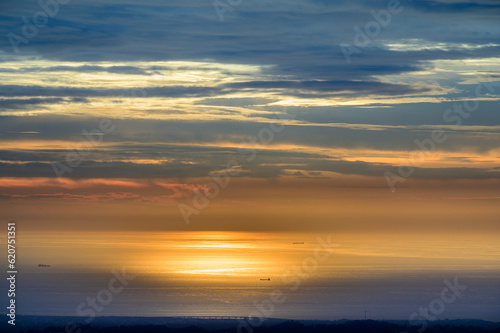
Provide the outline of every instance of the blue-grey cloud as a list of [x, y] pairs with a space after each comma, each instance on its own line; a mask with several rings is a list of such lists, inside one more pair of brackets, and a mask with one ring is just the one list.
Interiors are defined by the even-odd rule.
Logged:
[[[11, 97], [45, 96], [60, 97], [73, 97], [77, 98], [94, 97], [117, 97], [121, 96], [136, 97], [182, 97], [205, 96], [210, 96], [216, 94], [223, 94], [223, 91], [219, 88], [192, 86], [169, 86], [145, 88], [131, 88], [127, 89], [111, 88], [86, 88], [64, 87], [34, 86], [6, 85], [0, 85], [0, 96]], [[136, 91], [132, 95], [131, 91]]]

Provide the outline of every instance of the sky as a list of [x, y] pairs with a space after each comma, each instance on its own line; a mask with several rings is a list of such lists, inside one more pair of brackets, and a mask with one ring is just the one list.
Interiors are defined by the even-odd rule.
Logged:
[[[500, 5], [495, 1], [234, 1], [230, 3], [203, 1], [60, 1], [0, 3], [0, 203], [6, 219], [23, 219], [32, 228], [137, 228], [136, 219], [146, 220], [139, 228], [186, 230], [302, 230], [302, 220], [312, 213], [311, 229], [368, 227], [363, 214], [373, 216], [382, 230], [411, 228], [413, 218], [423, 219], [404, 208], [428, 204], [432, 213], [426, 214], [440, 229], [457, 218], [456, 225], [466, 227], [472, 217], [488, 231], [495, 229], [499, 195], [500, 117], [498, 111], [500, 92], [499, 24]], [[380, 214], [365, 213], [353, 208], [364, 204], [380, 207]], [[196, 203], [196, 192], [209, 201]], [[355, 224], [330, 220], [351, 219]]]
[[[491, 0], [386, 0], [382, 1], [264, 0], [85, 0], [53, 0], [0, 2], [0, 220], [16, 220], [26, 284], [19, 297], [26, 304], [20, 314], [73, 314], [80, 301], [110, 280], [110, 268], [126, 267], [138, 277], [134, 286], [101, 314], [131, 315], [135, 301], [142, 303], [144, 315], [165, 315], [229, 313], [245, 315], [274, 288], [288, 288], [287, 279], [278, 278], [286, 267], [297, 265], [315, 253], [316, 236], [329, 237], [339, 246], [300, 289], [275, 315], [283, 317], [317, 319], [358, 318], [368, 304], [374, 319], [405, 319], [440, 293], [445, 279], [457, 278], [468, 286], [469, 293], [447, 309], [447, 317], [498, 320], [499, 235], [500, 165], [500, 2]], [[259, 285], [261, 275], [273, 277], [270, 286]], [[303, 249], [293, 248], [292, 241], [306, 239]], [[40, 263], [53, 266], [41, 271]]]

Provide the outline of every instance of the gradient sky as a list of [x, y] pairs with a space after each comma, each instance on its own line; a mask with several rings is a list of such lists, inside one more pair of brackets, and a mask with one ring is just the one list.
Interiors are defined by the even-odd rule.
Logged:
[[[469, 288], [440, 318], [499, 319], [500, 233], [500, 2], [491, 0], [379, 1], [357, 0], [215, 0], [224, 7], [215, 8], [212, 0], [56, 0], [26, 0], [0, 3], [0, 220], [16, 220], [20, 274], [19, 314], [52, 315], [75, 315], [78, 304], [107, 285], [112, 269], [126, 268], [138, 277], [101, 315], [247, 315], [275, 288], [286, 288], [288, 301], [272, 315], [281, 318], [361, 319], [367, 309], [370, 319], [405, 319], [440, 295], [445, 279], [457, 278]], [[286, 272], [316, 253], [317, 236], [330, 237], [338, 245], [295, 293], [289, 289]]]
[[[375, 20], [373, 14], [388, 10], [388, 1], [280, 1], [244, 0], [219, 15], [211, 1], [74, 1], [59, 5], [57, 13], [13, 49], [12, 38], [27, 32], [26, 22], [42, 9], [37, 1], [0, 4], [0, 204], [3, 218], [23, 220], [33, 228], [73, 228], [211, 230], [263, 230], [284, 231], [309, 229], [352, 230], [368, 228], [384, 231], [447, 229], [498, 232], [500, 136], [500, 6], [497, 1], [402, 1], [385, 25], [347, 60], [340, 45], [354, 45], [357, 33]], [[230, 184], [187, 226], [177, 204], [191, 205], [195, 191], [209, 181], [209, 172], [224, 171], [229, 160], [239, 161]], [[67, 164], [68, 153], [91, 147], [74, 169], [58, 180], [52, 163]], [[435, 131], [442, 131], [434, 152], [416, 161], [409, 158], [423, 149], [416, 143], [432, 139]], [[113, 132], [91, 136], [101, 143], [91, 146], [82, 131], [98, 130], [102, 119], [109, 119]], [[386, 174], [400, 177], [392, 193], [387, 183]], [[402, 167], [413, 163], [415, 167], [407, 179]]]

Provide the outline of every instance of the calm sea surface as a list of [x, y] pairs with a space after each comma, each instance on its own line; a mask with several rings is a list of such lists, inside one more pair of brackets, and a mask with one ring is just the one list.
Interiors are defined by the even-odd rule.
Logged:
[[[18, 314], [78, 315], [77, 308], [88, 309], [88, 298], [95, 298], [101, 290], [106, 290], [113, 276], [112, 269], [135, 276], [121, 292], [112, 294], [112, 300], [102, 308], [98, 315], [165, 316], [226, 315], [250, 316], [263, 303], [268, 304], [274, 292], [282, 293], [284, 297], [273, 305], [270, 317], [316, 319], [363, 318], [365, 309], [370, 319], [405, 319], [420, 307], [427, 307], [432, 300], [439, 297], [446, 279], [452, 281], [456, 276], [459, 283], [468, 287], [453, 303], [447, 305], [440, 318], [479, 318], [493, 320], [500, 320], [500, 246], [497, 237], [471, 235], [467, 236], [316, 234], [299, 234], [224, 232], [106, 232], [94, 233], [45, 232], [41, 233], [19, 233], [18, 238]], [[37, 267], [41, 263], [52, 267]]]

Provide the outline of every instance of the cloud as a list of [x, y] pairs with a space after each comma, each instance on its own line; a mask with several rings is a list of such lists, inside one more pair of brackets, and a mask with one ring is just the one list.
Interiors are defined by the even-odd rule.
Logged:
[[84, 103], [89, 101], [83, 98], [39, 98], [25, 98], [21, 99], [15, 98], [2, 98], [0, 101], [0, 110], [28, 110], [36, 108], [40, 108], [44, 105], [48, 105], [68, 103], [76, 102], [79, 103]]
[[[394, 154], [418, 149], [414, 142], [429, 137], [433, 129], [444, 126], [449, 139], [438, 147], [438, 153], [453, 153], [456, 163], [469, 163], [468, 154], [482, 154], [486, 161], [499, 146], [498, 90], [479, 98], [474, 97], [475, 84], [470, 82], [476, 74], [487, 73], [497, 76], [499, 46], [495, 37], [500, 33], [499, 4], [493, 1], [402, 1], [403, 9], [347, 64], [339, 43], [353, 43], [358, 28], [362, 30], [375, 18], [371, 13], [386, 9], [387, 1], [331, 1], [309, 0], [244, 1], [226, 14], [222, 23], [210, 1], [130, 1], [90, 0], [83, 3], [68, 3], [27, 43], [19, 46], [20, 53], [14, 56], [8, 38], [0, 39], [0, 67], [3, 77], [0, 93], [3, 113], [17, 117], [0, 117], [1, 171], [16, 177], [53, 177], [52, 162], [65, 160], [66, 150], [83, 140], [81, 131], [96, 128], [99, 116], [114, 118], [117, 130], [105, 138], [104, 143], [90, 154], [71, 176], [76, 178], [117, 177], [131, 178], [138, 174], [146, 178], [204, 177], [209, 171], [220, 168], [229, 159], [243, 156], [237, 151], [271, 122], [275, 112], [283, 106], [296, 117], [283, 132], [276, 133], [269, 147], [257, 147], [260, 161], [245, 165], [244, 176], [270, 178], [287, 175], [286, 166], [269, 164], [304, 164], [301, 168], [292, 168], [298, 176], [329, 176], [327, 172], [376, 176], [394, 167]], [[0, 34], [22, 33], [22, 17], [30, 18], [40, 9], [37, 2], [3, 6]], [[497, 173], [485, 167], [434, 167], [427, 165], [417, 170], [418, 177], [453, 177], [478, 178], [497, 177]], [[480, 109], [463, 121], [463, 127], [452, 129], [443, 120], [443, 113], [460, 100], [480, 101]], [[382, 152], [388, 156], [354, 156], [362, 151]], [[33, 135], [25, 132], [37, 132], [38, 146], [28, 142]], [[338, 150], [352, 150], [352, 156], [337, 156]], [[127, 92], [138, 90], [135, 98]]]
[[421, 93], [431, 90], [428, 88], [418, 88], [407, 85], [395, 84], [372, 81], [348, 81], [344, 80], [332, 81], [324, 81], [317, 80], [313, 81], [253, 81], [233, 83], [225, 85], [232, 88], [269, 89], [287, 89], [286, 94], [301, 96], [304, 94], [296, 94], [288, 91], [300, 91], [300, 90], [319, 93], [337, 93], [343, 91], [355, 91], [357, 95], [369, 94], [388, 95], [404, 95], [418, 92]]
[[39, 67], [32, 67], [15, 69], [11, 68], [0, 68], [0, 72], [11, 73], [19, 73], [50, 72], [67, 72], [90, 73], [97, 73], [102, 72], [116, 74], [143, 75], [150, 75], [153, 73], [138, 67], [130, 66], [111, 66], [83, 65], [81, 66], [61, 66]]
[[[80, 98], [93, 97], [116, 97], [123, 96], [127, 93], [127, 89], [107, 89], [64, 87], [32, 86], [8, 85], [0, 85], [0, 96], [11, 97], [45, 96], [62, 97], [76, 97]], [[204, 96], [209, 96], [218, 93], [222, 93], [219, 89], [210, 87], [188, 86], [175, 86], [171, 87], [162, 87], [140, 88], [142, 93], [134, 97], [181, 97]]]

